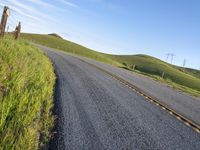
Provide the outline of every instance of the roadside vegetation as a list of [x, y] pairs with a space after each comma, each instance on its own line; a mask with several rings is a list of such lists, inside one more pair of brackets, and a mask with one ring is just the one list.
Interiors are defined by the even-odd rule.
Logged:
[[178, 90], [188, 93], [192, 95], [200, 97], [200, 71], [192, 69], [177, 67], [150, 56], [144, 55], [111, 55], [98, 52], [94, 51], [82, 46], [69, 41], [65, 40], [54, 34], [49, 35], [29, 34], [22, 34], [23, 38], [32, 42], [35, 43], [62, 50], [67, 52], [76, 54], [77, 55], [83, 56], [107, 63], [119, 67], [145, 75], [150, 77], [160, 82], [163, 82]]
[[10, 37], [6, 37], [0, 40], [0, 149], [10, 150], [13, 149], [38, 149], [38, 145], [42, 146], [42, 145], [46, 143], [50, 137], [50, 129], [52, 128], [54, 120], [51, 110], [53, 105], [53, 90], [54, 86], [55, 78], [52, 65], [49, 59], [40, 51], [26, 42], [22, 40], [15, 40]]

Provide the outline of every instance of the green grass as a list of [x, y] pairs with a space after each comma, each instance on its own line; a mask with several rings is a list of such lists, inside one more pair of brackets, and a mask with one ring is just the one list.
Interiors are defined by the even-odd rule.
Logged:
[[13, 149], [38, 149], [39, 141], [40, 137], [40, 145], [44, 144], [51, 136], [49, 131], [52, 128], [54, 119], [51, 111], [53, 104], [53, 100], [52, 100], [55, 78], [52, 65], [50, 61], [41, 51], [22, 40], [15, 41], [10, 37], [6, 37], [0, 40], [0, 149], [10, 150]]
[[175, 66], [176, 68], [177, 69], [181, 71], [191, 75], [195, 77], [200, 79], [200, 70], [197, 70], [189, 68], [184, 68]]
[[53, 34], [49, 34], [47, 35], [53, 36], [58, 38], [63, 39], [62, 37], [55, 33], [51, 33]]
[[169, 85], [167, 86], [171, 86], [170, 87], [175, 89], [179, 91], [187, 93], [193, 96], [200, 97], [200, 91], [195, 90], [191, 88], [189, 88], [185, 86], [183, 86], [174, 82], [169, 79], [165, 79], [160, 76], [156, 75], [154, 75], [138, 71], [139, 70], [135, 70], [135, 72], [136, 72], [143, 75], [147, 76], [156, 81], [159, 82], [164, 83]]
[[22, 38], [23, 38], [30, 41], [34, 43], [41, 44], [50, 47], [58, 49], [78, 55], [94, 59], [98, 61], [100, 61], [111, 64], [116, 66], [120, 66], [121, 64], [117, 62], [112, 60], [112, 59], [105, 57], [105, 54], [98, 52], [92, 50], [77, 44], [65, 40], [55, 36], [49, 35], [31, 34], [22, 34]]
[[[136, 71], [131, 68], [135, 65], [135, 68], [137, 72], [138, 72], [157, 79], [159, 81], [164, 82], [170, 85], [174, 84], [173, 85], [173, 87], [187, 93], [191, 94], [195, 96], [200, 96], [200, 79], [197, 77], [200, 77], [200, 72], [196, 70], [192, 69], [185, 69], [183, 72], [181, 67], [177, 67], [164, 62], [156, 58], [150, 56], [144, 55], [111, 55], [98, 52], [92, 50], [82, 46], [57, 37], [56, 36], [48, 35], [28, 34], [24, 34], [21, 36], [25, 39], [35, 43], [58, 49], [71, 53], [77, 54], [78, 55], [83, 56], [107, 63], [123, 68], [133, 71]], [[165, 73], [164, 78], [164, 80], [161, 80], [160, 76], [161, 77], [163, 72]]]
[[162, 73], [165, 72], [164, 78], [181, 85], [184, 86], [191, 88], [195, 90], [200, 91], [200, 79], [197, 78], [191, 75], [181, 71], [162, 61], [153, 57], [145, 55], [141, 55], [125, 56], [119, 56], [115, 55], [114, 57], [113, 55], [109, 57], [116, 61], [125, 63], [127, 67], [131, 69], [132, 65], [136, 65], [136, 69], [142, 72], [144, 72], [153, 75], [162, 76]]

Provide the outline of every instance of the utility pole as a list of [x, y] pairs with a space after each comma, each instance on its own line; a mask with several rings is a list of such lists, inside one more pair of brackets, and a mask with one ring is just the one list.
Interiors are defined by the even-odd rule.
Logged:
[[166, 62], [168, 62], [168, 59], [170, 55], [170, 53], [167, 53], [166, 56]]
[[183, 61], [183, 69], [182, 67], [183, 72], [185, 72], [186, 60], [185, 58]]
[[3, 12], [1, 20], [0, 29], [0, 36], [4, 36], [6, 27], [6, 25], [8, 17], [10, 14], [9, 8], [6, 6], [5, 5]]
[[183, 65], [183, 69], [186, 65], [187, 60], [185, 59], [184, 58]]
[[172, 53], [171, 56], [171, 63], [172, 65], [173, 61], [175, 55]]
[[14, 35], [16, 40], [19, 38], [21, 30], [21, 22], [19, 22], [18, 27], [17, 25], [14, 33]]

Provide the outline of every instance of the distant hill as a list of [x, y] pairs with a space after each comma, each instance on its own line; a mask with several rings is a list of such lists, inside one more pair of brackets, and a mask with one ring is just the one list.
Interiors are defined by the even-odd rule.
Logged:
[[59, 37], [50, 35], [28, 34], [22, 34], [23, 38], [39, 44], [45, 45], [50, 47], [55, 48], [68, 52], [83, 56], [107, 63], [120, 67], [126, 68], [131, 70], [134, 65], [135, 65], [135, 69], [145, 73], [148, 74], [153, 75], [162, 76], [162, 73], [165, 72], [165, 74], [164, 78], [172, 81], [173, 82], [183, 86], [188, 87], [192, 89], [200, 91], [200, 72], [196, 70], [192, 69], [188, 69], [188, 68], [183, 72], [181, 67], [176, 67], [169, 64], [151, 56], [145, 55], [111, 55], [98, 52], [95, 51], [87, 48], [78, 44], [62, 39]]
[[58, 38], [63, 39], [61, 36], [55, 33], [52, 33], [47, 35], [53, 36]]
[[186, 68], [178, 67], [177, 66], [175, 67], [181, 71], [196, 77], [200, 79], [200, 70], [193, 69], [189, 68]]
[[163, 71], [165, 74], [164, 78], [168, 79], [172, 81], [181, 85], [189, 87], [200, 91], [200, 79], [198, 78], [198, 74], [194, 74], [194, 70], [192, 69], [186, 69], [185, 73], [184, 71], [183, 73], [182, 68], [177, 69], [171, 65], [156, 58], [149, 56], [145, 55], [141, 55], [123, 56], [111, 55], [110, 58], [118, 62], [120, 62], [127, 66], [125, 67], [131, 68], [134, 64], [136, 67], [136, 69], [142, 72], [154, 75], [162, 76]]

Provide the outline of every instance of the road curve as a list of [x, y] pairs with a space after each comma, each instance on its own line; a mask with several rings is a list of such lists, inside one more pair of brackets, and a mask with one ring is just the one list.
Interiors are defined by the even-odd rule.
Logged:
[[56, 75], [57, 73], [57, 82], [55, 94], [55, 113], [57, 116], [56, 133], [54, 138], [50, 144], [49, 149], [72, 150], [77, 150], [81, 149], [90, 150], [120, 150], [122, 149], [157, 150], [175, 149], [200, 150], [200, 134], [199, 134], [178, 120], [162, 109], [147, 101], [142, 97], [117, 81], [101, 72], [97, 69], [83, 62], [76, 58], [66, 54], [43, 47], [43, 49], [51, 59], [54, 64]]

